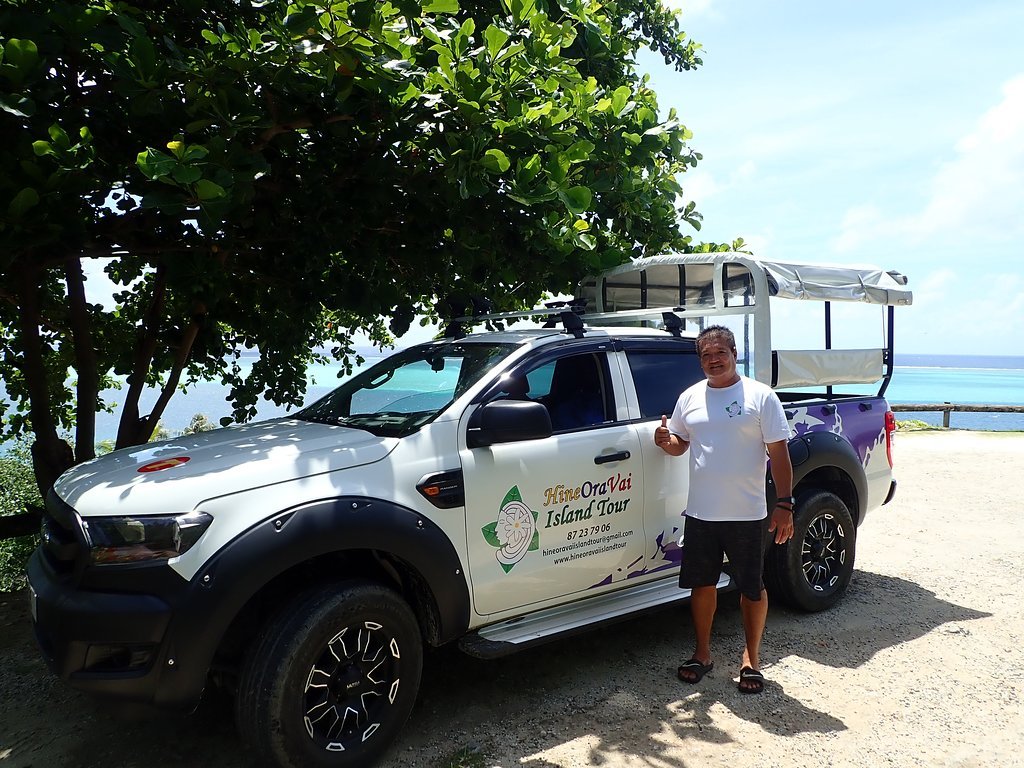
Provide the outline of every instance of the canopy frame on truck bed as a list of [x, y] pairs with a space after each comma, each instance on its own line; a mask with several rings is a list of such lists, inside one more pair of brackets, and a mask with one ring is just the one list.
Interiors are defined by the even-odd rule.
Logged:
[[[575, 296], [585, 306], [584, 315], [586, 321], [612, 325], [646, 313], [655, 318], [669, 306], [681, 318], [698, 317], [697, 327], [705, 327], [704, 319], [738, 314], [743, 317], [743, 343], [754, 342], [749, 374], [774, 387], [827, 386], [881, 382], [879, 394], [883, 395], [892, 376], [894, 341], [894, 307], [913, 304], [905, 275], [871, 266], [859, 267], [801, 264], [765, 261], [743, 253], [723, 252], [648, 257], [624, 264], [583, 280]], [[775, 349], [772, 342], [771, 303], [778, 300], [816, 301], [824, 304], [824, 349], [794, 350]], [[833, 349], [832, 302], [853, 302], [880, 305], [886, 314], [884, 347], [868, 349]]]
[[[587, 326], [646, 325], [677, 333], [680, 329], [697, 331], [719, 318], [727, 325], [733, 317], [741, 327], [737, 340], [745, 373], [776, 388], [825, 386], [831, 396], [832, 385], [880, 383], [879, 396], [884, 395], [893, 371], [894, 307], [913, 304], [905, 275], [875, 267], [852, 267], [771, 262], [733, 252], [648, 256], [581, 280], [573, 302], [556, 302], [546, 308], [510, 313], [484, 314], [456, 319], [461, 322], [504, 321], [529, 318], [562, 323], [566, 331], [578, 336]], [[775, 349], [772, 343], [771, 303], [780, 300], [823, 302], [824, 349]], [[872, 348], [833, 349], [832, 302], [866, 303], [884, 308], [884, 346]]]

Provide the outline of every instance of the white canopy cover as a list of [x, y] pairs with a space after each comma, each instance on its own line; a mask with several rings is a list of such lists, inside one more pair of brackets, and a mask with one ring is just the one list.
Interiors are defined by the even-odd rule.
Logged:
[[[638, 286], [640, 272], [658, 276], [658, 283], [663, 282], [674, 267], [683, 266], [740, 264], [753, 272], [760, 271], [767, 279], [769, 295], [774, 298], [827, 301], [850, 301], [895, 306], [912, 304], [912, 292], [906, 288], [907, 278], [899, 273], [872, 266], [855, 267], [790, 263], [759, 260], [749, 255], [731, 252], [664, 255], [639, 259], [603, 272], [597, 278], [613, 279], [618, 284], [631, 273], [636, 276]], [[595, 278], [583, 282], [583, 291], [596, 284]]]

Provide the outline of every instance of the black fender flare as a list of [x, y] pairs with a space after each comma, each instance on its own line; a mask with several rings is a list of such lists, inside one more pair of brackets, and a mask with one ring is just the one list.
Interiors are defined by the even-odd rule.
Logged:
[[198, 699], [217, 648], [233, 620], [252, 597], [277, 576], [302, 563], [323, 555], [351, 550], [373, 550], [398, 557], [417, 570], [427, 585], [436, 604], [439, 642], [446, 642], [466, 632], [470, 617], [469, 590], [461, 560], [450, 540], [435, 523], [413, 510], [391, 502], [352, 496], [309, 502], [271, 516], [247, 530], [226, 545], [198, 571], [175, 601], [162, 660], [164, 667], [157, 703], [180, 703]]
[[788, 448], [793, 468], [793, 480], [794, 490], [810, 473], [823, 468], [835, 468], [850, 478], [856, 494], [855, 509], [850, 510], [856, 517], [855, 523], [862, 520], [866, 511], [868, 482], [865, 470], [855, 449], [843, 436], [830, 432], [809, 432], [789, 440]]

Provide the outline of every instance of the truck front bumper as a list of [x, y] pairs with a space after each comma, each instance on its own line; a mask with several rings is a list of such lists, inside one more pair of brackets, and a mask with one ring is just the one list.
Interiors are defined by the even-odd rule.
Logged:
[[129, 702], [147, 703], [165, 707], [190, 707], [199, 702], [205, 682], [205, 668], [200, 674], [176, 667], [173, 651], [174, 642], [170, 631], [172, 610], [168, 601], [158, 595], [101, 591], [80, 588], [56, 571], [38, 549], [29, 560], [28, 569], [32, 618], [36, 640], [50, 669], [73, 687], [88, 693]]

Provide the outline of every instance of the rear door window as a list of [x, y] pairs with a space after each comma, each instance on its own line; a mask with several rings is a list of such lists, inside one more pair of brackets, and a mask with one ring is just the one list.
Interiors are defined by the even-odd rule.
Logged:
[[625, 351], [643, 419], [672, 415], [679, 394], [688, 387], [704, 378], [696, 352], [688, 349], [674, 350], [648, 350], [636, 349]]

